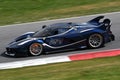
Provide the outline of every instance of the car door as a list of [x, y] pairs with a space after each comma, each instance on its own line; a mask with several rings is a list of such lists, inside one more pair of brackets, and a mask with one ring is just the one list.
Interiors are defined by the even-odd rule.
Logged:
[[50, 46], [55, 47], [63, 46], [64, 45], [64, 41], [63, 43], [64, 39], [63, 35], [58, 33], [58, 29], [56, 29], [52, 31], [52, 36], [50, 36], [46, 37], [45, 42], [47, 44]]
[[[61, 30], [59, 29], [60, 34], [55, 35], [47, 37], [45, 41], [47, 44], [53, 47], [59, 47], [59, 48], [62, 48], [62, 47], [68, 47], [68, 46], [71, 46], [75, 43], [80, 39], [80, 36], [78, 34], [79, 31], [78, 30], [77, 28], [75, 29], [73, 28], [66, 30], [64, 32], [63, 29]], [[63, 31], [63, 32], [62, 31]]]
[[72, 31], [70, 31], [64, 35], [65, 38], [71, 42], [69, 43], [75, 43], [79, 41], [80, 41], [82, 36], [80, 34], [80, 28], [74, 27], [70, 30]]

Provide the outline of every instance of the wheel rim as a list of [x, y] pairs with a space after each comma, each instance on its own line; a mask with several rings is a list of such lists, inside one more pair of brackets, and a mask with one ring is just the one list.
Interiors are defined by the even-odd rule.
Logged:
[[89, 43], [91, 47], [96, 48], [101, 46], [103, 42], [103, 37], [99, 34], [94, 34], [90, 36], [89, 39]]
[[30, 47], [30, 52], [31, 54], [36, 56], [41, 54], [42, 52], [42, 45], [38, 43], [33, 43]]

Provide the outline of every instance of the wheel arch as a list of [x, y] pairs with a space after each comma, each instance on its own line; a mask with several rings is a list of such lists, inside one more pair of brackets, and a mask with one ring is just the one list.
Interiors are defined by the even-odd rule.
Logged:
[[90, 49], [90, 47], [88, 43], [89, 37], [94, 34], [99, 34], [103, 37], [103, 41], [102, 46], [99, 47], [101, 47], [104, 46], [105, 42], [105, 35], [104, 37], [103, 33], [99, 32], [91, 32], [93, 33], [89, 34], [86, 41], [87, 41], [87, 45]]
[[98, 29], [94, 29], [96, 30], [92, 30], [94, 31], [87, 36], [89, 37], [91, 35], [97, 33], [95, 34], [100, 34], [103, 38], [105, 43], [105, 31]]
[[[35, 43], [37, 43], [41, 45], [42, 47], [42, 53], [40, 55], [44, 53], [44, 49], [43, 42], [44, 44], [43, 40], [34, 40], [32, 41], [27, 45], [28, 55], [31, 56], [30, 50], [30, 46]], [[37, 56], [37, 55], [36, 54], [36, 56]]]

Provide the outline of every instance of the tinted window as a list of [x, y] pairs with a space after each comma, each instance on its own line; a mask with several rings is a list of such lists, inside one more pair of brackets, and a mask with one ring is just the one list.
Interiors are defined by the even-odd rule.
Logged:
[[32, 36], [35, 37], [45, 37], [59, 34], [63, 33], [69, 30], [71, 28], [58, 28], [54, 29], [48, 28], [44, 28], [46, 29], [43, 29], [39, 31], [38, 31]]
[[75, 23], [70, 23], [72, 24], [64, 23], [55, 23], [57, 24], [53, 24], [49, 26], [47, 26], [47, 27], [36, 32], [33, 36], [34, 37], [45, 37], [54, 35], [63, 33], [67, 31], [72, 27], [70, 26], [78, 25]]
[[34, 37], [45, 37], [53, 35], [52, 34], [52, 29], [50, 28], [44, 28], [46, 29], [42, 29], [36, 32], [33, 36]]
[[65, 32], [69, 30], [70, 29], [72, 28], [59, 28], [58, 30], [58, 34], [64, 33]]

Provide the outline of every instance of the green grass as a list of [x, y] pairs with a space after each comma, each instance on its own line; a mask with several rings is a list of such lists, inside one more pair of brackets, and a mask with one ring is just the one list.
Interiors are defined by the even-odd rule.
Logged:
[[[104, 13], [109, 12], [120, 11], [120, 0], [0, 0], [0, 25], [14, 24], [19, 23], [29, 22], [36, 21], [52, 19], [60, 18], [64, 18], [69, 17], [86, 15], [91, 14]], [[116, 56], [118, 57], [114, 57], [95, 59], [83, 61], [79, 61], [64, 63], [52, 64], [40, 66], [23, 68], [6, 70], [0, 70], [0, 80], [120, 80], [120, 56]]]
[[71, 17], [76, 16], [80, 16], [84, 15], [93, 14], [109, 12], [120, 11], [120, 0], [68, 0], [70, 1], [66, 0], [0, 0], [0, 25], [14, 24], [19, 23], [29, 22], [36, 21], [52, 19], [61, 18]]
[[31, 67], [21, 68], [17, 69], [5, 70], [0, 70], [0, 80], [120, 80], [120, 56], [116, 56], [118, 57], [111, 57], [95, 59], [82, 61], [77, 61], [65, 63], [51, 64], [41, 66]]

